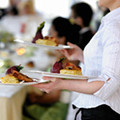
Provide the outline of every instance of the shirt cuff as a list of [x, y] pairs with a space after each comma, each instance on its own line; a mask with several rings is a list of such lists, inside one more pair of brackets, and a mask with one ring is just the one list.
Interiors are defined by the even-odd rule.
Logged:
[[88, 78], [88, 82], [99, 81], [104, 81], [105, 82], [109, 79], [111, 78], [107, 75], [103, 74], [104, 75], [101, 75], [95, 78], [89, 79]]
[[[102, 100], [106, 100], [107, 99], [112, 95], [113, 95], [118, 88], [119, 88], [120, 82], [118, 77], [116, 76], [112, 76], [108, 75], [110, 76], [105, 75], [104, 74], [102, 78], [104, 78], [100, 80], [105, 81], [105, 83], [98, 91], [94, 93], [94, 95], [102, 99]], [[111, 80], [108, 80], [109, 79]]]
[[104, 100], [108, 97], [107, 96], [103, 94], [106, 92], [107, 92], [106, 87], [105, 88], [106, 84], [109, 84], [107, 83], [108, 81], [106, 80], [111, 79], [110, 76], [109, 76], [105, 74], [101, 74], [101, 75], [94, 79], [88, 79], [88, 82], [99, 81], [104, 81], [105, 83], [98, 91], [94, 93], [94, 95], [100, 98], [102, 98], [102, 100]]

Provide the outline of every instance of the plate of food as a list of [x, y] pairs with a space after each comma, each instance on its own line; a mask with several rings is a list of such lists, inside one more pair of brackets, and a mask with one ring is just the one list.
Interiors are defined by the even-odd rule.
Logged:
[[[27, 41], [19, 40], [21, 39], [17, 39], [13, 41], [26, 45], [25, 46], [39, 47], [45, 48], [58, 50], [65, 49], [71, 49], [71, 47], [69, 46], [60, 44], [56, 46], [51, 46], [47, 44], [48, 45], [43, 44], [45, 45], [42, 44], [38, 44]], [[39, 38], [38, 41], [41, 41]], [[44, 38], [44, 40], [45, 40], [45, 39]], [[42, 39], [42, 41], [43, 41], [43, 40]]]
[[54, 63], [54, 64], [51, 69], [51, 72], [40, 71], [36, 71], [32, 70], [28, 72], [30, 72], [42, 74], [44, 76], [54, 77], [58, 78], [73, 79], [92, 79], [97, 77], [91, 76], [83, 76], [82, 73], [81, 68], [78, 66], [74, 65], [74, 64], [69, 62], [65, 63], [64, 64], [64, 59], [66, 58], [61, 58], [61, 59]]
[[43, 75], [44, 76], [46, 76], [58, 78], [71, 79], [89, 79], [87, 78], [91, 79], [89, 78], [94, 78], [96, 77], [91, 77], [79, 75], [74, 75], [66, 74], [54, 73], [42, 71], [29, 71], [35, 73], [36, 73], [40, 74], [39, 73]]
[[47, 36], [43, 37], [42, 32], [42, 30], [44, 27], [45, 22], [44, 22], [42, 23], [41, 23], [39, 27], [38, 27], [35, 35], [32, 41], [31, 42], [27, 42], [19, 39], [13, 40], [16, 42], [21, 43], [28, 46], [39, 47], [45, 47], [51, 49], [59, 49], [57, 50], [62, 49], [71, 49], [71, 47], [66, 45], [63, 45], [59, 44], [57, 38], [53, 37], [51, 37]]
[[8, 69], [5, 74], [0, 74], [0, 85], [5, 85], [20, 86], [31, 85], [39, 83], [49, 82], [47, 81], [42, 79], [42, 74], [34, 73], [24, 72], [20, 72], [21, 68], [22, 69], [24, 68], [20, 65], [15, 65], [17, 66], [13, 66]]

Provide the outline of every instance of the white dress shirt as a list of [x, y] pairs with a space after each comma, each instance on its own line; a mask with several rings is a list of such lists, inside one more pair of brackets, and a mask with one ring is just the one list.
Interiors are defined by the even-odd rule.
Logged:
[[[76, 107], [81, 108], [91, 108], [96, 107], [100, 105], [105, 104], [109, 105], [113, 110], [119, 113], [120, 113], [120, 8], [118, 8], [112, 11], [104, 17], [103, 18], [100, 27], [98, 31], [91, 40], [86, 47], [84, 51], [84, 62], [83, 75], [92, 76], [97, 76], [100, 78], [98, 79], [89, 79], [88, 82], [97, 81], [105, 81], [105, 83], [102, 88], [92, 95], [88, 94], [84, 94], [80, 93], [78, 97], [73, 103]], [[111, 79], [108, 81], [109, 77]]]

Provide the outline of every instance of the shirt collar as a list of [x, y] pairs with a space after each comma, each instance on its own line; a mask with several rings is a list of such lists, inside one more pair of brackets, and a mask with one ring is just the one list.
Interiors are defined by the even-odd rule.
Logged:
[[117, 8], [112, 11], [105, 16], [103, 18], [101, 22], [106, 23], [107, 23], [113, 20], [118, 18], [119, 16], [120, 18], [120, 7], [118, 8]]

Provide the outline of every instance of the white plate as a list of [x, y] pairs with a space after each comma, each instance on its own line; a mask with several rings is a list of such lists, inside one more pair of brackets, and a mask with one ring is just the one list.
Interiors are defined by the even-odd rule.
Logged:
[[63, 49], [71, 49], [71, 47], [69, 46], [63, 45], [53, 46], [41, 45], [30, 42], [26, 41], [28, 42], [21, 40], [17, 39], [13, 41], [29, 46], [38, 47], [45, 47], [50, 49], [54, 49], [58, 50]]
[[53, 73], [41, 71], [37, 71], [31, 70], [32, 71], [28, 71], [32, 73], [38, 73], [43, 75], [41, 76], [47, 76], [52, 77], [61, 78], [74, 79], [94, 79], [98, 77], [93, 76], [89, 76], [75, 75], [66, 75], [68, 74], [64, 75], [66, 74]]
[[[33, 85], [35, 84], [49, 82], [47, 81], [42, 79], [42, 74], [34, 73], [26, 73], [28, 72], [25, 73], [21, 72], [24, 74], [32, 78], [33, 80], [33, 82], [23, 82], [23, 81], [19, 83], [11, 84], [5, 84], [1, 82], [1, 79], [0, 81], [0, 85], [7, 85], [16, 86], [20, 86]], [[0, 78], [6, 75], [4, 74], [0, 74]]]

